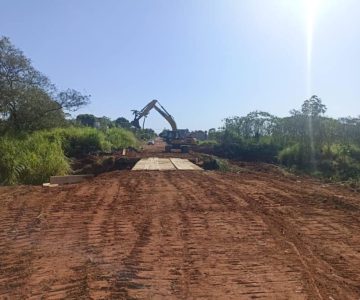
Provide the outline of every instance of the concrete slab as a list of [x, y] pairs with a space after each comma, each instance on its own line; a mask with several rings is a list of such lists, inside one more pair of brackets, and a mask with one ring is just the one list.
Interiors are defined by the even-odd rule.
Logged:
[[51, 176], [50, 179], [50, 184], [63, 184], [78, 183], [90, 178], [91, 178], [95, 175], [91, 174], [86, 174], [82, 175], [76, 175], [58, 176]]
[[158, 171], [167, 170], [202, 170], [201, 168], [192, 163], [188, 160], [187, 159], [173, 158], [163, 158], [152, 157], [148, 158], [144, 158], [137, 162], [135, 166], [134, 166], [132, 170], [136, 171], [137, 170], [160, 170]]

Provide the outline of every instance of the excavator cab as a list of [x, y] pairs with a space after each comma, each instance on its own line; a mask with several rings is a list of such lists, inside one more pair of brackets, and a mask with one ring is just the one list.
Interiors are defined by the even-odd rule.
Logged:
[[165, 141], [168, 144], [164, 147], [166, 152], [170, 152], [174, 149], [179, 149], [183, 153], [188, 153], [192, 146], [196, 145], [197, 143], [196, 139], [190, 136], [189, 130], [187, 129], [177, 129], [179, 130], [168, 131], [162, 136]]

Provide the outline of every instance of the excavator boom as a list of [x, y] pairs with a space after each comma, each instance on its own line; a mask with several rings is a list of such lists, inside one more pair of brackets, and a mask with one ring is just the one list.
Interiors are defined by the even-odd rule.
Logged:
[[177, 125], [175, 121], [172, 116], [165, 111], [162, 110], [155, 105], [154, 108], [155, 110], [159, 112], [160, 116], [161, 115], [167, 120], [171, 127], [173, 131], [176, 131], [177, 129]]
[[175, 120], [158, 101], [154, 99], [150, 102], [140, 111], [133, 111], [135, 115], [134, 119], [131, 123], [134, 127], [139, 128], [141, 128], [140, 123], [139, 124], [140, 119], [144, 117], [146, 118], [150, 111], [154, 108], [161, 116], [165, 118], [170, 125], [173, 131], [177, 131], [177, 126]]
[[135, 117], [131, 124], [135, 127], [140, 129], [141, 127], [139, 122], [141, 118], [146, 118], [150, 111], [154, 109], [169, 123], [172, 129], [171, 131], [165, 131], [165, 135], [162, 136], [165, 140], [167, 144], [165, 148], [165, 152], [171, 152], [172, 149], [179, 149], [183, 152], [188, 152], [190, 148], [196, 144], [196, 140], [188, 135], [189, 131], [186, 129], [178, 129], [176, 123], [174, 119], [160, 103], [156, 100], [153, 100], [147, 104], [141, 111], [133, 110]]

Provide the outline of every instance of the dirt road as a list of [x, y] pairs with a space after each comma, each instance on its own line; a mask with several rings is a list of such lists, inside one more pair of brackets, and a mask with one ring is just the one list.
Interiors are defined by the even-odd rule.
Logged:
[[284, 175], [274, 172], [258, 172], [252, 171], [235, 174], [213, 172], [175, 171], [156, 172], [146, 171], [117, 171], [101, 175], [89, 182], [50, 189], [39, 187], [0, 187], [0, 299], [252, 299], [360, 299], [360, 195], [342, 189], [323, 186], [317, 182]]

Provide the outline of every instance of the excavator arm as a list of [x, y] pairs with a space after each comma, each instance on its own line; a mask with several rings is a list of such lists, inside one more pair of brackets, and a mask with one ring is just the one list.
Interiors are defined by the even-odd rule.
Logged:
[[174, 119], [166, 110], [157, 100], [153, 100], [147, 104], [141, 111], [133, 111], [135, 115], [134, 119], [131, 123], [134, 127], [138, 128], [142, 128], [141, 127], [139, 122], [141, 118], [146, 117], [153, 108], [163, 117], [167, 120], [171, 127], [173, 131], [177, 131], [177, 125]]

